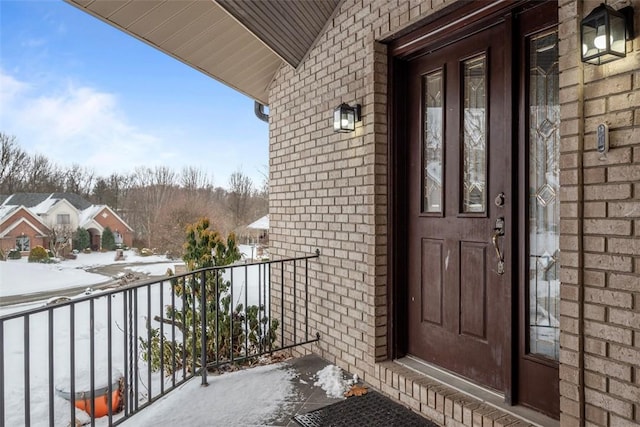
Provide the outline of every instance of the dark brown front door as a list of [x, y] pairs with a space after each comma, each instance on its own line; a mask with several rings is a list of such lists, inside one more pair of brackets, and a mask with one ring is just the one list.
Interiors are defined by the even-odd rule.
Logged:
[[505, 67], [504, 24], [498, 24], [410, 62], [408, 69], [409, 87], [409, 191], [408, 244], [409, 280], [408, 307], [409, 353], [462, 375], [485, 386], [502, 391], [504, 384], [503, 359], [505, 354], [507, 323], [511, 302], [506, 291], [510, 285], [511, 271], [504, 266], [510, 262], [509, 241], [512, 237], [510, 176], [511, 168], [510, 92]]
[[[507, 402], [527, 405], [553, 416], [558, 416], [558, 266], [557, 151], [559, 136], [559, 112], [557, 78], [557, 4], [553, 2], [514, 2], [511, 10], [503, 10], [468, 27], [459, 26], [447, 36], [435, 29], [433, 41], [411, 51], [411, 40], [402, 40], [391, 49], [402, 59], [395, 62], [395, 114], [396, 120], [397, 190], [396, 215], [401, 220], [394, 237], [407, 268], [397, 275], [406, 286], [406, 341], [400, 350], [463, 376], [480, 385], [502, 392]], [[426, 38], [418, 31], [415, 41]]]

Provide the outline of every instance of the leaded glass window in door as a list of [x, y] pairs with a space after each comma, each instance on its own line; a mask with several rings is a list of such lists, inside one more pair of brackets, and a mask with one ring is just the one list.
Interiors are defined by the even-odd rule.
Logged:
[[423, 127], [423, 181], [422, 185], [423, 191], [423, 212], [436, 213], [443, 212], [443, 120], [443, 70], [438, 70], [423, 76]]
[[559, 223], [560, 216], [559, 195], [559, 151], [560, 135], [558, 49], [558, 38], [556, 32], [552, 32], [530, 39], [529, 76], [529, 256], [529, 271], [528, 296], [529, 314], [528, 343], [529, 353], [541, 355], [555, 360], [559, 358]]
[[487, 78], [486, 55], [481, 55], [463, 62], [464, 79], [463, 88], [463, 103], [464, 107], [462, 119], [463, 123], [463, 213], [479, 213], [485, 211], [486, 199], [486, 177], [487, 133], [486, 129], [487, 115], [487, 107], [486, 86]]

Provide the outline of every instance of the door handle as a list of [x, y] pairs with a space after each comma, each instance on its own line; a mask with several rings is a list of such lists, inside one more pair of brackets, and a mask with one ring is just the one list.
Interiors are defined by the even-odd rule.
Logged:
[[503, 252], [500, 248], [499, 241], [499, 236], [504, 236], [505, 232], [505, 222], [503, 217], [498, 217], [496, 221], [493, 234], [491, 239], [495, 250], [498, 261], [497, 268], [497, 274], [501, 275], [505, 273], [504, 264], [504, 256]]

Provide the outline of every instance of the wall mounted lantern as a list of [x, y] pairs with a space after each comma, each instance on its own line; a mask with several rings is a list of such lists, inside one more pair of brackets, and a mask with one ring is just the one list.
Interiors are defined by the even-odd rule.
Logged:
[[582, 62], [594, 64], [598, 65], [607, 63], [626, 56], [626, 40], [633, 39], [633, 10], [630, 5], [618, 11], [605, 4], [601, 4], [585, 17], [581, 22]]
[[361, 121], [361, 105], [357, 104], [354, 106], [350, 106], [345, 103], [343, 103], [334, 110], [334, 132], [351, 132], [355, 130], [355, 123]]

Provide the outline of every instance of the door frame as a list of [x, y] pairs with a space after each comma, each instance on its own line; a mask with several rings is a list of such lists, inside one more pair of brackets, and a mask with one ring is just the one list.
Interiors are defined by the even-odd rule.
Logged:
[[[526, 332], [528, 315], [530, 310], [527, 289], [530, 257], [526, 257], [529, 245], [529, 229], [527, 221], [530, 217], [526, 214], [518, 217], [519, 222], [518, 227], [520, 231], [516, 242], [518, 249], [523, 256], [518, 257], [517, 270], [514, 270], [514, 280], [520, 295], [518, 298], [516, 312], [518, 314], [516, 336], [518, 341], [512, 344], [516, 347], [514, 369], [519, 379], [515, 384], [518, 388], [516, 395], [519, 401], [535, 402], [542, 406], [551, 405], [548, 399], [549, 395], [544, 395], [541, 390], [532, 387], [529, 378], [537, 378], [537, 384], [544, 383], [555, 383], [556, 391], [559, 397], [559, 381], [557, 363], [543, 357], [532, 356], [527, 354], [529, 336]], [[527, 110], [529, 106], [529, 96], [526, 83], [527, 75], [527, 70], [521, 69], [516, 77], [517, 103], [514, 108], [518, 109], [517, 141], [522, 141], [523, 149], [518, 152], [518, 157], [514, 159], [518, 172], [517, 180], [518, 190], [517, 210], [524, 213], [529, 213], [528, 197], [529, 177], [529, 147], [531, 143], [528, 135], [530, 123]], [[552, 10], [548, 10], [542, 13], [537, 13], [527, 19], [518, 30], [518, 55], [513, 59], [521, 64], [527, 64], [526, 57], [529, 53], [529, 47], [527, 43], [532, 36], [557, 28], [557, 21], [549, 22], [546, 18]], [[560, 403], [558, 398], [554, 406], [547, 406], [551, 409], [544, 414], [557, 418], [560, 412]], [[557, 7], [556, 2], [539, 5], [538, 11], [543, 8]], [[524, 387], [525, 382], [528, 386]]]
[[[408, 172], [403, 163], [408, 147], [402, 143], [406, 138], [405, 86], [401, 82], [407, 71], [408, 60], [428, 53], [431, 49], [444, 46], [499, 22], [504, 22], [507, 31], [514, 33], [514, 13], [541, 3], [527, 0], [512, 1], [498, 0], [490, 3], [456, 2], [400, 33], [392, 40], [388, 40], [388, 102], [387, 118], [389, 127], [388, 142], [388, 227], [388, 299], [389, 327], [387, 331], [389, 358], [396, 359], [407, 354], [407, 287], [403, 285], [408, 279], [407, 247], [402, 243], [409, 230], [403, 218], [408, 198], [407, 192]], [[519, 330], [525, 314], [520, 315], [522, 295], [521, 285], [524, 272], [519, 260], [526, 251], [523, 221], [514, 221], [511, 248], [511, 264], [506, 267], [512, 270], [512, 284], [505, 290], [510, 306], [505, 311], [505, 337], [508, 342], [503, 351], [504, 371], [504, 399], [507, 404], [516, 404], [518, 400], [518, 356], [524, 338]], [[519, 127], [517, 122], [520, 118], [519, 103], [522, 77], [515, 75], [514, 65], [521, 57], [515, 50], [521, 42], [506, 38], [505, 49], [512, 53], [512, 60], [506, 64], [505, 74], [512, 76], [510, 113], [512, 142], [512, 164], [510, 178], [512, 201], [509, 208], [513, 219], [518, 218], [517, 214], [522, 207], [520, 201], [527, 194], [521, 194], [522, 177], [519, 141]]]

